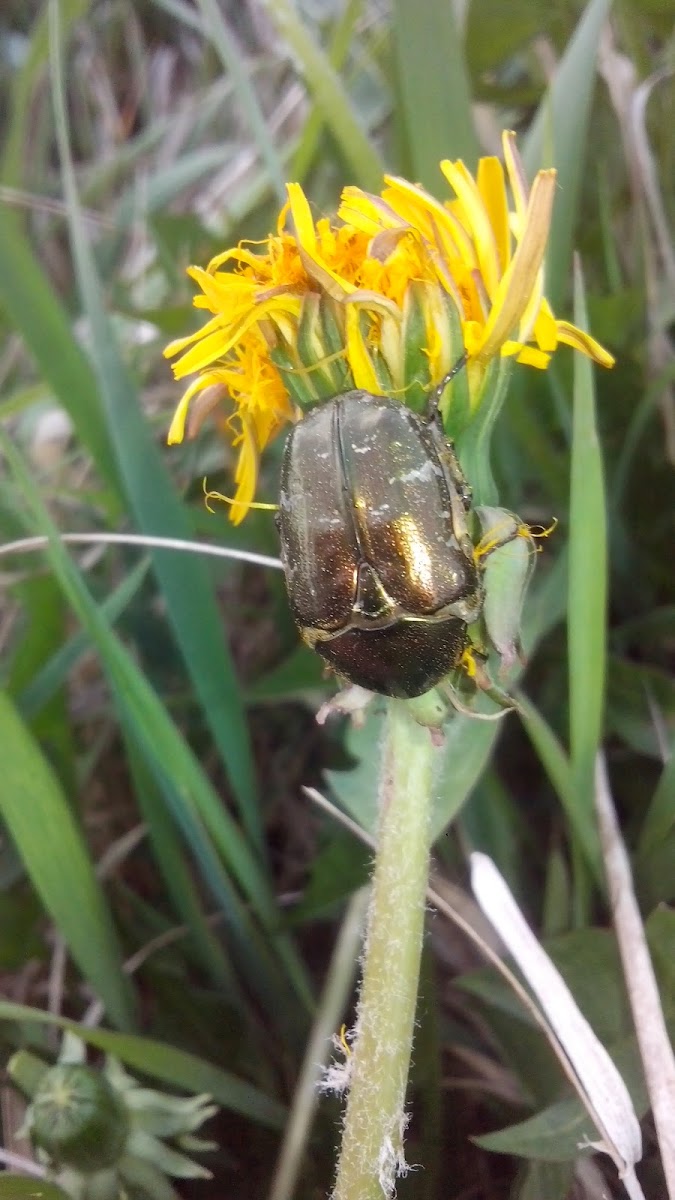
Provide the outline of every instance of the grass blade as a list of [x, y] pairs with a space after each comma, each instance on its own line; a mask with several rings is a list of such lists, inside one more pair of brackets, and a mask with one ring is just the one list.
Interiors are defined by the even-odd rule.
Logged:
[[[66, 108], [58, 46], [58, 11], [52, 2], [53, 92], [57, 133], [74, 260], [83, 301], [91, 326], [93, 355], [102, 407], [130, 505], [142, 531], [190, 537], [188, 516], [176, 496], [138, 404], [134, 386], [118, 349], [112, 325], [103, 307], [100, 283], [84, 229], [70, 152]], [[154, 568], [165, 598], [169, 620], [216, 743], [227, 768], [247, 832], [261, 853], [263, 843], [249, 736], [233, 664], [221, 628], [221, 622], [207, 571], [202, 561], [177, 560], [174, 555], [156, 551], [152, 555]]]
[[[49, 25], [48, 6], [44, 5], [38, 12], [31, 29], [29, 47], [21, 66], [14, 74], [9, 111], [9, 117], [0, 164], [0, 178], [4, 184], [19, 187], [23, 182], [25, 169], [29, 161], [25, 147], [31, 144], [33, 114], [31, 102], [36, 89], [48, 69], [49, 51]], [[85, 15], [89, 7], [89, 0], [61, 0], [61, 34], [63, 42], [68, 38], [72, 26]]]
[[21, 334], [44, 379], [72, 420], [78, 438], [91, 456], [104, 482], [117, 491], [119, 477], [105, 425], [97, 408], [90, 400], [96, 389], [93, 372], [73, 335], [69, 320], [23, 234], [20, 220], [16, 214], [4, 212], [0, 221], [0, 300], [12, 323]]
[[[32, 719], [47, 704], [63, 685], [67, 677], [87, 650], [89, 643], [85, 636], [79, 633], [64, 641], [55, 652], [45, 661], [19, 693], [19, 707], [25, 718]], [[147, 559], [143, 559], [122, 581], [101, 605], [101, 610], [112, 624], [117, 620], [134, 597], [146, 577], [149, 564]]]
[[353, 182], [368, 190], [376, 191], [380, 188], [384, 166], [376, 149], [365, 132], [354, 111], [349, 96], [328, 57], [312, 37], [297, 13], [291, 0], [264, 0], [264, 5], [271, 19], [287, 42], [299, 63], [307, 85], [325, 122], [335, 139], [353, 175]]
[[[570, 495], [569, 577], [568, 586], [568, 657], [570, 724], [570, 752], [577, 804], [590, 815], [593, 810], [594, 764], [602, 736], [605, 695], [607, 595], [607, 527], [603, 463], [596, 422], [594, 384], [590, 359], [576, 354], [574, 364], [574, 393]], [[581, 269], [578, 264], [575, 273], [575, 323], [584, 330], [588, 328]]]
[[[311, 168], [318, 148], [325, 122], [319, 107], [315, 107], [310, 114], [304, 126], [299, 144], [293, 157], [290, 173], [292, 178], [302, 182]], [[347, 0], [343, 11], [338, 17], [331, 41], [329, 52], [329, 59], [334, 71], [339, 72], [347, 58], [354, 27], [362, 8], [362, 0]]]
[[25, 689], [40, 671], [44, 661], [57, 656], [64, 637], [67, 618], [62, 596], [55, 582], [49, 578], [34, 576], [20, 582], [12, 588], [14, 601], [21, 605], [24, 616], [22, 635], [11, 655], [11, 664], [5, 679], [6, 689], [12, 696], [22, 716], [30, 725], [33, 736], [40, 745], [49, 748], [50, 762], [67, 793], [74, 791], [76, 778], [75, 747], [68, 701], [62, 678], [50, 692], [39, 712], [27, 713], [22, 704], [22, 696]]
[[91, 865], [86, 848], [67, 799], [50, 767], [7, 694], [0, 692], [0, 744], [2, 748], [2, 773], [0, 779], [0, 810], [31, 880], [45, 907], [63, 935], [79, 968], [101, 998], [112, 1021], [125, 1029], [133, 1025], [133, 1006], [128, 981], [123, 973], [120, 951], [109, 911]]
[[166, 809], [155, 781], [135, 745], [128, 743], [127, 758], [141, 815], [147, 826], [149, 843], [176, 914], [190, 932], [191, 943], [220, 991], [235, 1003], [234, 995], [236, 990], [231, 969], [220, 944], [207, 925], [192, 874], [186, 862], [181, 841], [174, 824], [166, 819]]
[[675, 824], [675, 753], [669, 759], [664, 766], [642, 825], [638, 846], [639, 857], [647, 857], [659, 844], [663, 843]]
[[441, 182], [438, 163], [444, 157], [462, 158], [470, 169], [475, 169], [479, 149], [472, 118], [470, 86], [463, 45], [452, 4], [438, 4], [438, 0], [396, 0], [394, 7], [394, 22], [399, 85], [403, 122], [407, 136], [404, 161], [412, 179], [418, 180], [435, 195]]
[[279, 203], [284, 204], [286, 199], [285, 174], [282, 163], [269, 132], [266, 121], [242, 59], [241, 49], [235, 44], [226, 21], [214, 0], [198, 0], [210, 38], [224, 66], [234, 81], [237, 95], [260, 153], [261, 158], [265, 164]]
[[591, 811], [577, 804], [573, 777], [569, 760], [555, 734], [539, 712], [523, 694], [518, 693], [518, 714], [578, 838], [597, 881], [602, 881], [600, 851], [597, 832]]
[[530, 178], [542, 166], [554, 166], [558, 169], [560, 186], [555, 206], [546, 259], [546, 293], [554, 309], [560, 305], [566, 290], [585, 165], [584, 155], [596, 73], [595, 64], [601, 31], [611, 6], [611, 0], [590, 0], [560, 61], [553, 81], [543, 98], [525, 143], [523, 157]]
[[[279, 926], [279, 914], [269, 881], [256, 855], [166, 713], [155, 692], [111, 630], [104, 616], [94, 603], [62, 543], [48, 513], [32, 485], [31, 478], [17, 450], [0, 429], [0, 444], [21, 491], [26, 515], [49, 540], [47, 551], [55, 577], [98, 651], [112, 686], [125, 733], [139, 748], [164, 795], [170, 813], [195, 853], [207, 882], [227, 914], [244, 966], [274, 1018], [296, 1025], [303, 1018], [296, 1005], [283, 1006], [279, 998], [292, 987], [306, 1009], [312, 1006], [311, 991], [294, 948]], [[223, 867], [223, 863], [250, 903], [268, 938], [263, 942]], [[289, 980], [282, 978], [277, 962], [282, 961]]]

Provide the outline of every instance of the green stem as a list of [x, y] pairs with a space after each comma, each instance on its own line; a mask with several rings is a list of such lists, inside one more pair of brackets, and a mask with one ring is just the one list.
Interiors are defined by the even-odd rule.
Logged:
[[386, 1200], [394, 1194], [397, 1175], [405, 1171], [403, 1136], [407, 1122], [404, 1107], [412, 1044], [424, 924], [425, 898], [428, 876], [433, 749], [431, 733], [414, 721], [407, 703], [391, 700], [388, 709], [380, 792], [380, 829], [364, 955], [363, 974], [355, 1039], [350, 1060], [350, 1085], [336, 1185], [332, 1200]]

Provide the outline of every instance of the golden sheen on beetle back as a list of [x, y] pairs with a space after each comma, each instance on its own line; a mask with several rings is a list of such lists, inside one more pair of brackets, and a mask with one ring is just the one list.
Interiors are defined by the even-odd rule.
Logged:
[[303, 637], [341, 676], [369, 690], [406, 698], [424, 693], [457, 666], [465, 647], [467, 624], [479, 617], [483, 590], [466, 525], [467, 486], [438, 419], [435, 394], [424, 420], [394, 400], [355, 390], [324, 402], [294, 427], [287, 440], [283, 458], [278, 526], [290, 605]]

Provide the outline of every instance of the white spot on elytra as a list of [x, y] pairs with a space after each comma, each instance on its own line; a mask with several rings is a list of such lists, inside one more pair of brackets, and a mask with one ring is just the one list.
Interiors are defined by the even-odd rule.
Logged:
[[419, 482], [429, 482], [439, 474], [438, 470], [431, 460], [427, 459], [422, 467], [414, 468], [400, 475], [389, 477], [388, 481], [391, 485], [397, 482], [404, 484]]

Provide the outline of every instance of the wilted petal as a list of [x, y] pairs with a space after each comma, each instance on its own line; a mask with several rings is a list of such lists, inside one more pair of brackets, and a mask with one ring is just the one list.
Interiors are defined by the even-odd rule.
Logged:
[[526, 220], [529, 194], [527, 178], [522, 161], [516, 147], [516, 134], [512, 131], [504, 131], [502, 135], [502, 145], [507, 172], [512, 194], [514, 199], [516, 216], [521, 227]]
[[570, 346], [591, 358], [600, 365], [610, 368], [615, 364], [615, 358], [607, 351], [589, 334], [566, 321], [558, 320], [556, 324], [559, 341]]

